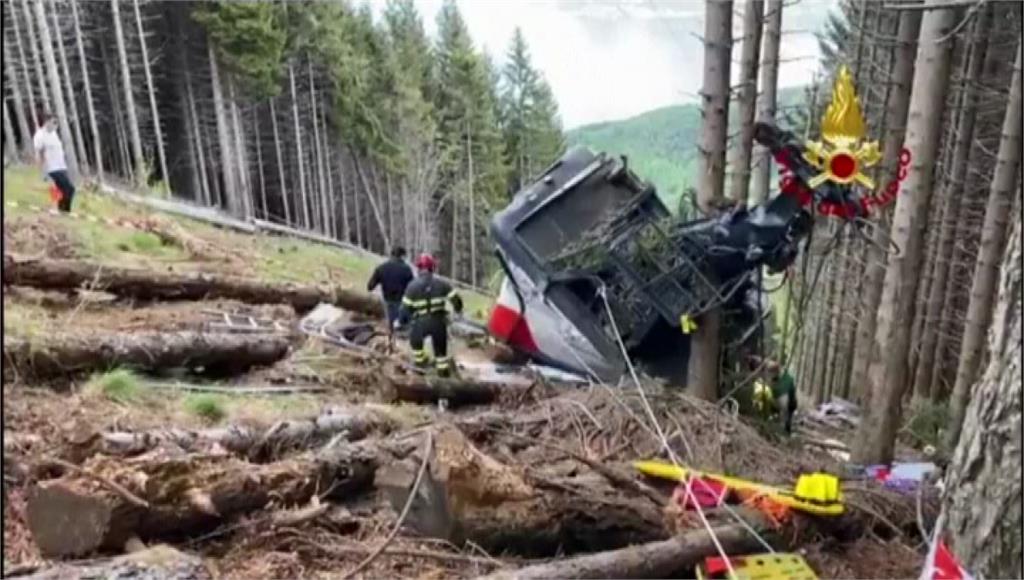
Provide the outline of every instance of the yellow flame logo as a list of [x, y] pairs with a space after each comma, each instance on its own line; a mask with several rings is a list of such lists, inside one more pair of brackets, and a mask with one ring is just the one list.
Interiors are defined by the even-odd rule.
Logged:
[[858, 183], [869, 189], [875, 189], [875, 182], [861, 171], [874, 165], [882, 158], [877, 141], [864, 141], [865, 124], [852, 76], [847, 66], [843, 65], [838, 72], [833, 88], [831, 100], [822, 119], [821, 125], [822, 141], [809, 141], [806, 145], [804, 157], [821, 172], [807, 183], [811, 187], [817, 187], [827, 181], [843, 184]]

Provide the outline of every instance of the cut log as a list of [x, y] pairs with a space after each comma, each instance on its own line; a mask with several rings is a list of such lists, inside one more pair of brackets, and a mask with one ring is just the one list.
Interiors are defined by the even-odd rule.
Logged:
[[[561, 578], [657, 578], [690, 577], [681, 575], [688, 573], [707, 556], [717, 555], [717, 550], [711, 535], [706, 530], [697, 530], [669, 539], [605, 552], [558, 560], [553, 562], [530, 566], [512, 571], [501, 571], [485, 576], [480, 580], [519, 580]], [[714, 528], [714, 534], [726, 553], [735, 555], [761, 549], [760, 543], [739, 524]]]
[[213, 577], [199, 557], [181, 552], [167, 545], [157, 545], [140, 551], [104, 561], [94, 561], [76, 564], [60, 563], [25, 576], [19, 576], [24, 580], [81, 580], [101, 578], [159, 578], [165, 580], [207, 580]]
[[448, 407], [491, 404], [503, 393], [511, 390], [520, 391], [524, 389], [500, 384], [478, 382], [462, 379], [447, 379], [418, 376], [391, 378], [394, 399], [398, 401], [421, 404], [434, 404], [444, 399]]
[[155, 453], [125, 460], [98, 456], [86, 462], [78, 472], [37, 484], [29, 492], [26, 512], [29, 528], [42, 554], [48, 557], [78, 556], [97, 550], [119, 550], [134, 536], [144, 540], [181, 537], [211, 529], [228, 518], [265, 507], [272, 501], [284, 506], [306, 504], [314, 495], [337, 498], [369, 487], [376, 466], [374, 455], [355, 445], [336, 445], [321, 453], [263, 465], [256, 465], [228, 456], [170, 456], [166, 453]]
[[[405, 523], [422, 534], [440, 538], [458, 545], [469, 540], [492, 553], [511, 553], [528, 556], [550, 556], [555, 554], [608, 549], [665, 538], [660, 510], [644, 498], [626, 497], [609, 487], [603, 477], [586, 475], [549, 481], [528, 477], [480, 452], [454, 426], [442, 425], [434, 429], [435, 444], [428, 468]], [[376, 474], [375, 485], [383, 491], [395, 509], [400, 511], [406, 502], [422, 458], [410, 458], [384, 466]]]
[[369, 294], [338, 287], [325, 287], [287, 283], [273, 283], [252, 279], [203, 273], [179, 273], [137, 269], [129, 269], [74, 260], [19, 259], [9, 254], [4, 254], [3, 283], [52, 290], [73, 290], [87, 285], [121, 297], [142, 300], [184, 300], [229, 299], [256, 304], [290, 304], [298, 313], [310, 310], [322, 302], [334, 304], [345, 309], [378, 317], [383, 316], [383, 306], [377, 298]]
[[289, 351], [289, 342], [286, 337], [275, 335], [251, 336], [189, 332], [171, 332], [167, 333], [117, 333], [94, 336], [53, 336], [32, 341], [4, 335], [3, 348], [4, 353], [3, 382], [9, 382], [18, 377], [42, 380], [66, 377], [85, 372], [107, 370], [117, 367], [127, 367], [150, 371], [178, 368], [185, 368], [212, 375], [227, 376], [242, 373], [255, 366], [270, 365], [285, 357]]
[[186, 452], [209, 452], [217, 447], [254, 461], [266, 461], [283, 455], [288, 452], [322, 445], [336, 437], [350, 441], [360, 440], [372, 431], [387, 432], [393, 427], [392, 421], [382, 413], [377, 413], [369, 409], [352, 406], [331, 408], [315, 418], [280, 421], [266, 430], [242, 424], [201, 430], [164, 429], [141, 432], [101, 432], [77, 445], [79, 457], [87, 457], [98, 453], [121, 456], [138, 455], [167, 444]]

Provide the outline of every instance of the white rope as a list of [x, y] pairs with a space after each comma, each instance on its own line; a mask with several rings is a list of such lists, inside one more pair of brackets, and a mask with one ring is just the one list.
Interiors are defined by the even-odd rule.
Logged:
[[[650, 418], [661, 440], [663, 445], [674, 465], [679, 466], [676, 454], [672, 450], [664, 433], [645, 394], [644, 390], [620, 335], [615, 318], [612, 312], [603, 287], [599, 291], [619, 346], [622, 355], [630, 371], [632, 378]], [[774, 548], [747, 522], [734, 510], [723, 501], [722, 507], [762, 544], [772, 553], [776, 553]], [[721, 555], [727, 564], [731, 575], [736, 576], [727, 557], [705, 516], [699, 502], [694, 498], [694, 504], [701, 519], [708, 531]], [[686, 498], [690, 495], [693, 477], [687, 477]], [[684, 434], [680, 431], [679, 436], [685, 443], [689, 447]], [[707, 492], [708, 488], [702, 480], [700, 483]]]
[[[679, 462], [666, 437], [648, 400], [630, 357], [622, 339], [605, 292], [605, 288], [601, 287], [598, 293], [602, 300], [604, 305], [615, 336], [623, 357], [646, 410], [664, 448], [675, 466], [679, 467]], [[693, 503], [700, 518], [716, 549], [726, 565], [730, 577], [735, 578], [736, 573], [728, 556], [705, 515], [702, 507], [696, 497], [693, 497]], [[691, 495], [693, 477], [687, 477], [684, 500], [684, 510], [686, 501]]]

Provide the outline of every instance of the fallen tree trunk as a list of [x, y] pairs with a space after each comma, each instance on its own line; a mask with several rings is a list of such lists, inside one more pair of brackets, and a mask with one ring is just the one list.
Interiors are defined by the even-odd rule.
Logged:
[[374, 455], [355, 445], [338, 445], [318, 454], [258, 466], [229, 456], [169, 456], [160, 452], [125, 460], [96, 456], [71, 474], [38, 484], [29, 491], [26, 511], [29, 528], [42, 554], [48, 557], [79, 556], [99, 549], [120, 550], [128, 540], [136, 537], [142, 540], [183, 537], [212, 528], [228, 518], [265, 507], [272, 501], [283, 506], [305, 504], [315, 496], [338, 498], [370, 487], [376, 466]]
[[[423, 477], [405, 523], [422, 534], [443, 539], [457, 545], [470, 541], [490, 552], [540, 557], [563, 553], [608, 549], [665, 538], [660, 507], [641, 497], [626, 497], [609, 486], [603, 477], [586, 474], [574, 477], [547, 479], [537, 475], [523, 476], [520, 471], [502, 464], [473, 447], [457, 428], [447, 425], [432, 428], [434, 444], [428, 469]], [[421, 454], [382, 464], [375, 477], [375, 485], [384, 492], [397, 512], [407, 501], [423, 459]]]
[[448, 407], [472, 405], [483, 405], [493, 403], [503, 392], [516, 391], [522, 392], [522, 388], [492, 383], [479, 382], [463, 379], [448, 379], [418, 376], [396, 377], [391, 379], [394, 400], [419, 404], [434, 404], [444, 399]]
[[383, 316], [383, 306], [373, 295], [338, 287], [323, 287], [290, 283], [273, 283], [246, 278], [198, 273], [178, 273], [122, 268], [74, 260], [23, 260], [4, 254], [3, 283], [52, 290], [71, 290], [87, 286], [125, 298], [144, 300], [184, 300], [229, 299], [256, 304], [276, 303], [289, 304], [298, 312], [309, 311], [322, 302], [331, 303], [345, 309], [377, 317]]
[[117, 333], [94, 336], [53, 336], [38, 341], [4, 336], [3, 347], [4, 354], [3, 381], [8, 382], [18, 377], [38, 379], [65, 377], [84, 372], [108, 370], [117, 367], [128, 367], [144, 370], [158, 370], [183, 367], [208, 374], [225, 376], [243, 373], [254, 366], [269, 365], [285, 357], [289, 350], [288, 338], [277, 335], [250, 336], [188, 332], [171, 332], [167, 333]]
[[374, 431], [387, 432], [394, 424], [381, 413], [376, 413], [369, 409], [356, 407], [339, 407], [329, 409], [317, 417], [280, 421], [266, 429], [245, 425], [238, 425], [200, 430], [164, 429], [140, 432], [103, 432], [76, 443], [76, 455], [83, 458], [100, 453], [105, 455], [124, 456], [138, 455], [166, 445], [188, 452], [208, 452], [218, 447], [253, 461], [266, 461], [292, 451], [319, 446], [336, 437], [351, 441], [362, 439]]
[[27, 575], [18, 576], [23, 580], [83, 580], [101, 578], [159, 578], [163, 580], [206, 580], [214, 578], [199, 557], [183, 553], [165, 545], [158, 545], [139, 551], [102, 561], [90, 561], [76, 564], [60, 563]]
[[[512, 571], [501, 571], [482, 577], [481, 580], [523, 580], [557, 578], [657, 578], [690, 577], [681, 575], [688, 573], [707, 556], [717, 555], [717, 550], [711, 535], [706, 530], [697, 530], [665, 540], [599, 553], [557, 560], [549, 563], [539, 564]], [[758, 541], [739, 524], [714, 528], [714, 534], [727, 554], [743, 554], [761, 547]]]

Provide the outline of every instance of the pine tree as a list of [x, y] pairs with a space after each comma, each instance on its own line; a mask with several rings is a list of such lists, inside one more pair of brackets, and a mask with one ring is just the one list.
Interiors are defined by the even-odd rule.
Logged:
[[501, 74], [501, 120], [506, 150], [506, 160], [510, 168], [510, 194], [519, 190], [539, 171], [551, 163], [564, 149], [564, 137], [559, 124], [557, 107], [547, 83], [531, 64], [527, 46], [521, 30], [516, 27], [507, 55], [507, 62]]

